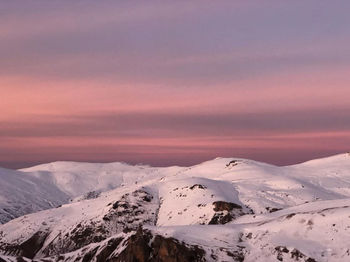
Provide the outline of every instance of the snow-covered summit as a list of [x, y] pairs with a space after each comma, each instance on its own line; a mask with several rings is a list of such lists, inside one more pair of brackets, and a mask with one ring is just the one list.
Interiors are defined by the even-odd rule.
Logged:
[[89, 163], [77, 162], [60, 161], [41, 165], [19, 170], [29, 175], [39, 177], [43, 179], [49, 179], [53, 183], [61, 190], [73, 197], [75, 197], [91, 191], [105, 191], [127, 184], [131, 183], [131, 184], [146, 178], [149, 179], [153, 177], [162, 175], [180, 169], [176, 167], [164, 168], [156, 168], [140, 165], [132, 166], [125, 163], [116, 162], [114, 163]]
[[[189, 167], [173, 167], [161, 168], [145, 166], [133, 166], [122, 163], [98, 163], [55, 162], [16, 171], [0, 169], [0, 178], [5, 182], [0, 184], [0, 211], [4, 224], [0, 226], [0, 260], [12, 261], [14, 255], [44, 261], [55, 261], [59, 258], [63, 261], [130, 261], [142, 257], [146, 260], [135, 261], [174, 261], [231, 261], [349, 261], [350, 253], [347, 244], [350, 239], [346, 232], [350, 227], [349, 217], [350, 207], [350, 155], [347, 153], [290, 166], [280, 167], [251, 160], [236, 158], [219, 158]], [[38, 211], [42, 211], [12, 219], [17, 216]]]

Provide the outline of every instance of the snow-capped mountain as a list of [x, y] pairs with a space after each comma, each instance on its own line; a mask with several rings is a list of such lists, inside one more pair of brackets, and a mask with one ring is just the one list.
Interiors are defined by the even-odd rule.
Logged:
[[104, 164], [88, 163], [66, 162], [55, 162], [15, 171], [0, 168], [0, 224], [8, 221], [19, 216], [55, 207], [68, 202], [75, 198], [88, 198], [95, 197], [102, 192], [130, 184], [133, 184], [144, 179], [149, 179], [173, 173], [180, 169], [179, 167], [161, 168], [155, 168], [147, 166], [133, 166], [122, 163], [110, 163]]
[[[350, 249], [348, 245], [350, 238], [350, 155], [347, 153], [290, 166], [280, 167], [250, 160], [233, 158], [219, 158], [190, 167], [179, 167], [157, 168], [146, 166], [132, 166], [120, 163], [100, 164], [65, 162], [56, 162], [17, 171], [1, 170], [0, 210], [4, 223], [0, 227], [0, 261], [17, 261], [18, 257], [24, 261], [110, 261], [320, 261], [350, 261]], [[42, 211], [25, 215], [9, 221], [13, 217], [40, 210]], [[13, 205], [11, 216], [5, 216]], [[50, 207], [61, 204], [55, 208]]]
[[36, 212], [41, 210], [55, 207], [69, 200], [69, 195], [60, 190], [48, 179], [44, 177], [40, 178], [26, 174], [22, 172], [0, 168], [0, 224], [8, 221], [12, 219], [29, 213]]

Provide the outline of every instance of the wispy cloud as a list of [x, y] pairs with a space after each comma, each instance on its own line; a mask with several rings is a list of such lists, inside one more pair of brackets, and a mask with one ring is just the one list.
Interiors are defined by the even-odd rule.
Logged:
[[0, 165], [20, 166], [20, 163], [31, 163], [66, 158], [81, 160], [127, 160], [132, 162], [169, 163], [168, 158], [180, 163], [190, 163], [219, 155], [236, 155], [256, 158], [277, 163], [288, 163], [307, 157], [344, 150], [349, 139], [349, 97], [350, 33], [349, 2], [341, 0], [330, 3], [313, 0], [306, 3], [297, 1], [283, 2], [275, 0], [263, 4], [259, 1], [204, 1], [200, 4], [187, 1], [155, 1], [147, 2], [123, 1], [77, 1], [70, 3], [59, 1], [20, 1], [15, 0], [0, 5]]

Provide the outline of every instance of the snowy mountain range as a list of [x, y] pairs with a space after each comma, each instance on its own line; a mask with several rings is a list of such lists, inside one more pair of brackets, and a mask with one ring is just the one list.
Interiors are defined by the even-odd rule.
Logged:
[[246, 159], [232, 158], [219, 158], [190, 167], [174, 167], [158, 168], [141, 165], [133, 166], [122, 163], [97, 164], [93, 163], [56, 162], [19, 170], [0, 169], [0, 262], [19, 261], [84, 261], [179, 261], [342, 261], [350, 261], [350, 153], [314, 160], [300, 164], [281, 167]]

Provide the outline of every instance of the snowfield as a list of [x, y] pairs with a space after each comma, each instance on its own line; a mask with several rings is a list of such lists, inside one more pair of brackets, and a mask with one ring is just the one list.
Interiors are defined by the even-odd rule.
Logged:
[[219, 158], [190, 167], [176, 167], [158, 168], [146, 166], [132, 166], [122, 163], [95, 164], [91, 163], [57, 162], [16, 171], [0, 169], [0, 222], [0, 261], [44, 261], [308, 261], [350, 261], [350, 154], [346, 153], [326, 158], [318, 159], [291, 166], [279, 167], [251, 160], [234, 158]]

